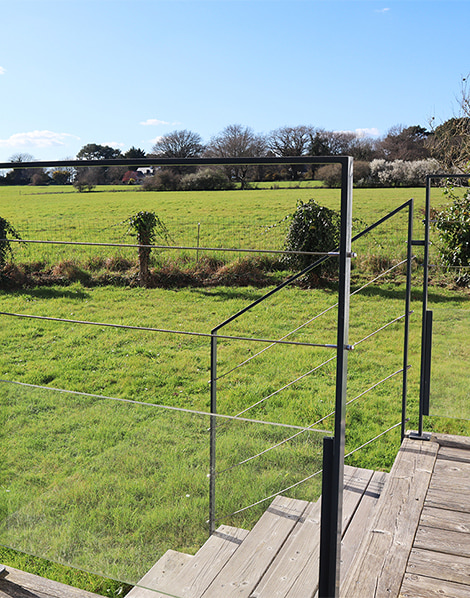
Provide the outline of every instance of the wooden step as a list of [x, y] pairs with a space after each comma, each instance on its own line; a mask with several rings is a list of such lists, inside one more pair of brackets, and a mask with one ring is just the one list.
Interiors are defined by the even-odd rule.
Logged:
[[178, 575], [182, 568], [195, 557], [172, 550], [168, 550], [145, 575], [139, 582], [126, 596], [126, 598], [155, 598], [155, 591], [152, 589], [162, 588], [168, 580]]
[[[252, 593], [252, 598], [311, 598], [314, 594], [318, 587], [321, 499], [316, 503], [310, 503], [304, 516], [300, 519], [282, 550]], [[343, 532], [348, 529], [353, 516], [366, 495], [369, 500], [367, 507], [362, 512], [365, 519], [374, 499], [376, 501], [380, 493], [381, 479], [387, 474], [374, 474], [374, 471], [345, 466], [343, 505]], [[350, 533], [348, 545], [349, 551], [354, 551], [354, 536]]]
[[433, 442], [405, 439], [385, 484], [378, 503], [370, 529], [364, 536], [342, 585], [340, 595], [349, 598], [363, 598], [367, 596], [387, 596], [391, 598], [398, 596], [416, 531], [438, 452], [438, 444]]
[[257, 523], [239, 548], [203, 594], [203, 598], [248, 598], [265, 572], [276, 557], [300, 518], [304, 515], [309, 502], [278, 496]]
[[[152, 579], [147, 577], [148, 573], [137, 585], [150, 589], [145, 589], [141, 587], [135, 587], [127, 596], [131, 598], [165, 598], [168, 594], [182, 598], [192, 598], [201, 595], [237, 549], [249, 532], [245, 530], [224, 525], [219, 527], [194, 556], [185, 555], [168, 551], [181, 556], [188, 557], [185, 561], [180, 560], [169, 572], [165, 562], [160, 566], [160, 562], [168, 553], [157, 562], [150, 572], [156, 570]], [[164, 569], [164, 574], [159, 573]]]

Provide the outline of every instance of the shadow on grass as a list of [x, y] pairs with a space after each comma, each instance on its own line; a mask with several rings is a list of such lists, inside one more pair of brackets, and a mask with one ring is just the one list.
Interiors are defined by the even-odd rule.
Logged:
[[[376, 297], [384, 299], [392, 299], [405, 301], [405, 287], [393, 288], [387, 288], [376, 286], [371, 286], [360, 291], [359, 295], [370, 297]], [[455, 292], [451, 295], [437, 292], [436, 290], [430, 289], [428, 292], [428, 302], [437, 304], [442, 303], [468, 303], [470, 299], [470, 296], [465, 294]], [[422, 291], [415, 288], [411, 290], [411, 301], [422, 301]], [[351, 292], [353, 292], [360, 287], [356, 286], [351, 286]]]
[[225, 287], [203, 288], [198, 288], [196, 287], [192, 289], [194, 293], [216, 300], [221, 301], [237, 299], [243, 299], [252, 302], [260, 298], [266, 294], [266, 289], [261, 289], [242, 287]]
[[85, 299], [90, 297], [89, 293], [80, 288], [75, 288], [73, 289], [67, 288], [35, 287], [37, 288], [32, 288], [9, 290], [2, 290], [2, 293], [17, 296], [28, 296], [32, 298], [45, 299], [63, 298], [76, 299]]

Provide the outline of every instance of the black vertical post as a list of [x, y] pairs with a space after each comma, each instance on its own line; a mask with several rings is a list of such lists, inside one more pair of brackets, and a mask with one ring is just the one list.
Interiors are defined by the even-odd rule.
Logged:
[[411, 295], [411, 277], [412, 255], [413, 221], [414, 203], [412, 198], [408, 203], [409, 204], [408, 219], [407, 257], [407, 271], [406, 282], [405, 305], [404, 345], [403, 354], [403, 374], [402, 397], [401, 439], [403, 440], [405, 436], [406, 418], [407, 396], [408, 364], [409, 330]]
[[345, 156], [342, 161], [341, 218], [341, 235], [339, 257], [339, 282], [338, 305], [337, 344], [336, 392], [335, 407], [335, 428], [334, 432], [331, 479], [331, 501], [327, 506], [330, 510], [330, 514], [325, 523], [322, 518], [321, 527], [329, 526], [329, 532], [325, 528], [322, 533], [324, 540], [328, 545], [320, 549], [324, 559], [329, 556], [327, 563], [320, 561], [320, 570], [327, 570], [329, 574], [323, 573], [329, 580], [328, 587], [322, 587], [322, 593], [319, 593], [319, 598], [335, 598], [339, 597], [342, 523], [342, 513], [344, 474], [345, 430], [347, 371], [347, 356], [348, 350], [350, 283], [351, 261], [352, 187], [353, 159]]
[[217, 410], [217, 328], [211, 332], [211, 386], [210, 390], [211, 394], [210, 409], [211, 409], [210, 424], [210, 463], [209, 486], [209, 532], [211, 536], [215, 530], [215, 521], [216, 469], [216, 430], [217, 420], [216, 416]]
[[426, 335], [424, 341], [424, 365], [423, 369], [424, 379], [424, 383], [422, 395], [422, 411], [423, 415], [429, 415], [431, 368], [432, 344], [432, 334], [433, 312], [427, 309], [426, 314], [426, 324], [425, 329]]
[[334, 591], [336, 581], [335, 576], [335, 567], [334, 565], [336, 556], [331, 553], [330, 531], [332, 526], [332, 512], [331, 508], [332, 496], [333, 457], [334, 449], [334, 439], [331, 437], [324, 437], [323, 442], [322, 492], [321, 499], [321, 517], [320, 544], [319, 593], [319, 597], [331, 596], [331, 591]]
[[429, 244], [430, 222], [430, 204], [431, 178], [429, 175], [426, 179], [426, 191], [425, 214], [424, 222], [425, 228], [423, 274], [422, 310], [421, 359], [420, 384], [419, 419], [418, 437], [423, 437], [423, 424], [426, 378], [426, 342], [427, 334], [426, 330], [427, 320], [426, 316], [428, 303], [428, 289], [429, 267]]

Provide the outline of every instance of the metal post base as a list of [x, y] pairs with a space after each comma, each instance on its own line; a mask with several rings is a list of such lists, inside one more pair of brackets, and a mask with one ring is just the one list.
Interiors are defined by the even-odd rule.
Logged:
[[0, 564], [0, 578], [1, 578], [5, 577], [8, 572], [5, 566]]
[[408, 438], [418, 440], [423, 440], [427, 441], [431, 440], [432, 434], [428, 432], [424, 432], [420, 435], [418, 431], [409, 431], [406, 435]]

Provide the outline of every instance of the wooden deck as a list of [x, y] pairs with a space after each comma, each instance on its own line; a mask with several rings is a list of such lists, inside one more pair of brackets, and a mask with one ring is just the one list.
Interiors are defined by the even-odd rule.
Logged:
[[[346, 466], [343, 517], [341, 596], [345, 598], [458, 598], [470, 596], [470, 439], [439, 435], [428, 441], [405, 439], [390, 474]], [[251, 531], [221, 526], [194, 557], [169, 550], [129, 593], [127, 598], [163, 598], [167, 596], [184, 598], [316, 598], [318, 593], [319, 536], [320, 532], [320, 501], [313, 503], [278, 496]], [[37, 578], [39, 586], [35, 589], [32, 575], [22, 589], [21, 572], [12, 571], [0, 583], [0, 598], [64, 598], [97, 598], [92, 594], [76, 590]]]

